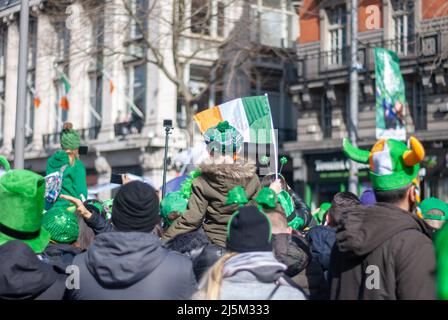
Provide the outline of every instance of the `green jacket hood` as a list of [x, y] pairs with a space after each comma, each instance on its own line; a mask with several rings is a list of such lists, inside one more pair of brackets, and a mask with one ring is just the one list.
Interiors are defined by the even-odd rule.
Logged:
[[61, 150], [56, 152], [48, 159], [47, 164], [47, 174], [60, 170], [60, 168], [64, 165], [69, 165], [70, 163], [68, 154], [64, 151]]

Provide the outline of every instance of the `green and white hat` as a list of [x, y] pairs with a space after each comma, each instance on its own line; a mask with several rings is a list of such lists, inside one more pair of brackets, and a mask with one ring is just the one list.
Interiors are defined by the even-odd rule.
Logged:
[[237, 154], [240, 150], [243, 143], [243, 137], [239, 131], [232, 126], [226, 121], [222, 121], [217, 125], [206, 130], [203, 135], [209, 153], [217, 152], [221, 154]]
[[392, 139], [381, 139], [374, 145], [370, 151], [360, 149], [355, 147], [345, 138], [343, 142], [343, 151], [347, 157], [356, 162], [365, 164], [369, 164], [370, 170], [370, 178], [373, 189], [380, 191], [386, 191], [399, 189], [409, 184], [414, 183], [418, 175], [420, 167], [420, 162], [424, 159], [425, 151], [422, 145], [414, 136], [409, 139], [409, 147], [404, 143], [400, 141]]

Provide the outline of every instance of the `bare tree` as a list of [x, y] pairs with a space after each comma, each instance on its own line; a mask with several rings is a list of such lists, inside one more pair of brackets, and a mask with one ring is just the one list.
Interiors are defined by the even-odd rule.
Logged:
[[[237, 77], [243, 76], [250, 80], [252, 73], [249, 61], [260, 55], [273, 56], [282, 59], [294, 60], [291, 51], [277, 48], [266, 48], [257, 41], [258, 21], [251, 7], [252, 1], [234, 0], [80, 0], [74, 3], [83, 6], [84, 16], [91, 20], [94, 25], [101, 19], [115, 21], [113, 27], [108, 23], [102, 32], [95, 35], [103, 41], [86, 41], [75, 51], [71, 50], [71, 60], [97, 57], [99, 54], [103, 57], [120, 57], [154, 65], [160, 70], [167, 79], [175, 85], [178, 99], [185, 109], [186, 125], [192, 139], [194, 127], [192, 119], [198, 104], [204, 107], [208, 96], [211, 92], [235, 90], [232, 85]], [[47, 8], [54, 20], [64, 20], [72, 13], [66, 9], [73, 5], [73, 1], [49, 0]], [[198, 63], [205, 66], [202, 71], [203, 80], [200, 86], [192, 86], [188, 74], [187, 65]], [[118, 46], [113, 42], [103, 40], [115, 32], [122, 32], [124, 45]]]

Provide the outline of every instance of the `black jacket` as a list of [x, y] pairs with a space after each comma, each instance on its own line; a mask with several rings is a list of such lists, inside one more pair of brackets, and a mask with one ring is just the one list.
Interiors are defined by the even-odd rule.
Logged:
[[68, 266], [72, 264], [74, 257], [78, 254], [82, 253], [81, 249], [68, 244], [50, 243], [45, 249], [42, 255], [41, 255], [44, 261], [51, 264], [57, 268], [60, 273], [65, 273]]
[[331, 251], [334, 244], [336, 240], [336, 229], [328, 226], [317, 226], [310, 229], [305, 237], [310, 245], [310, 249], [312, 257], [319, 263], [324, 271], [328, 271], [330, 267], [330, 261]]
[[331, 292], [331, 299], [382, 299], [386, 300], [405, 299], [436, 299], [436, 294], [434, 274], [435, 270], [435, 255], [430, 233], [424, 221], [397, 207], [386, 203], [378, 203], [373, 206], [364, 207], [360, 206], [343, 211], [337, 227], [336, 244], [333, 248], [330, 264]]
[[287, 234], [273, 234], [273, 247], [275, 256], [277, 260], [283, 263], [287, 266], [286, 275], [291, 278], [294, 283], [301, 288], [304, 292], [311, 300], [324, 299], [328, 297], [328, 287], [324, 278], [322, 268], [313, 260], [306, 240], [298, 236]]
[[169, 249], [179, 252], [190, 257], [192, 261], [194, 274], [197, 281], [199, 281], [201, 277], [222, 255], [225, 250], [219, 246], [211, 244], [211, 243], [202, 227], [186, 233], [179, 234], [167, 242], [164, 246]]
[[84, 219], [84, 220], [88, 226], [89, 227], [93, 230], [94, 234], [96, 235], [107, 232], [113, 231], [114, 229], [111, 223], [105, 219], [104, 218], [104, 217], [99, 214], [95, 212], [91, 211], [92, 216], [88, 219]]
[[0, 299], [12, 299], [17, 300], [25, 299], [48, 300], [61, 300], [64, 295], [66, 276], [57, 273], [52, 266], [40, 260], [28, 245], [16, 240], [8, 242], [0, 247]]
[[191, 260], [187, 257], [164, 248], [161, 241], [153, 234], [138, 232], [117, 232], [113, 231], [103, 233], [97, 236], [89, 249], [85, 252], [75, 257], [73, 264], [79, 266], [80, 278], [79, 289], [69, 290], [68, 294], [71, 299], [82, 300], [98, 299], [103, 300], [144, 299], [148, 300], [157, 299], [166, 300], [189, 299], [196, 287], [196, 283], [192, 268]]

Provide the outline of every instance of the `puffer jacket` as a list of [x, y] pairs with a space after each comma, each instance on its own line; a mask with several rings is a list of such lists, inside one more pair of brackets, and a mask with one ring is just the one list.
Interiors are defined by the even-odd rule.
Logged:
[[[249, 252], [238, 254], [228, 259], [224, 264], [220, 295], [220, 300], [305, 300], [306, 298], [303, 292], [292, 284], [291, 280], [283, 273], [287, 270], [287, 266], [277, 261], [272, 252]], [[207, 286], [207, 277], [205, 277], [199, 286], [200, 290], [194, 295], [194, 299], [205, 299], [205, 292], [204, 290]]]
[[191, 260], [182, 254], [163, 248], [162, 243], [154, 234], [139, 232], [120, 232], [112, 231], [100, 234], [96, 237], [94, 242], [87, 251], [75, 257], [73, 264], [79, 267], [79, 288], [71, 289], [67, 293], [70, 299], [79, 300], [120, 300], [127, 299], [150, 300], [168, 300], [189, 299], [196, 288], [196, 281], [193, 273]]
[[187, 210], [177, 219], [172, 224], [166, 231], [163, 238], [166, 241], [174, 237], [179, 234], [188, 232], [196, 229], [202, 225], [205, 232], [211, 242], [222, 247], [226, 246], [227, 223], [233, 213], [238, 209], [238, 205], [226, 205], [228, 191], [237, 186], [241, 186], [244, 188], [249, 200], [255, 197], [260, 188], [260, 182], [256, 172], [256, 167], [250, 164], [202, 164], [200, 167], [201, 175], [192, 182], [192, 194], [188, 204]]
[[409, 213], [391, 204], [385, 203], [377, 203], [376, 205], [364, 207], [358, 206], [344, 210], [337, 222], [336, 243], [332, 251], [330, 263], [331, 299], [383, 300], [436, 299], [435, 274], [435, 253], [430, 231], [424, 221]]

